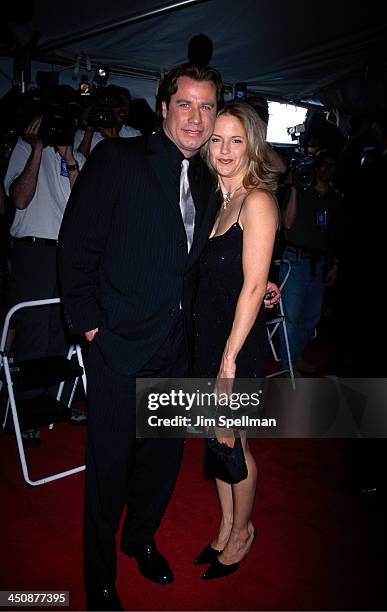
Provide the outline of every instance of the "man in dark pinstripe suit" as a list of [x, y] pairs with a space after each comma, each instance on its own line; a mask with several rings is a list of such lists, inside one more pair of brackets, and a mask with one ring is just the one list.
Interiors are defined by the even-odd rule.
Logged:
[[[157, 550], [154, 537], [173, 490], [181, 459], [183, 439], [136, 439], [135, 412], [135, 377], [185, 377], [188, 372], [187, 343], [191, 302], [195, 284], [195, 266], [213, 223], [217, 204], [211, 177], [199, 154], [199, 148], [211, 137], [217, 108], [222, 96], [222, 83], [217, 71], [185, 65], [175, 69], [165, 77], [158, 91], [158, 109], [164, 122], [160, 134], [130, 139], [111, 139], [98, 145], [86, 163], [73, 190], [65, 215], [59, 238], [59, 264], [64, 311], [70, 331], [75, 334], [84, 333], [90, 342], [88, 369], [88, 403], [89, 419], [84, 513], [85, 575], [88, 609], [123, 609], [115, 589], [116, 565], [115, 535], [125, 503], [128, 510], [121, 534], [121, 550], [136, 559], [141, 573], [149, 579], [162, 584], [173, 582], [173, 573], [167, 561]], [[189, 159], [188, 177], [195, 209], [195, 222], [192, 246], [188, 252], [186, 232], [179, 204], [179, 184], [183, 159]]]

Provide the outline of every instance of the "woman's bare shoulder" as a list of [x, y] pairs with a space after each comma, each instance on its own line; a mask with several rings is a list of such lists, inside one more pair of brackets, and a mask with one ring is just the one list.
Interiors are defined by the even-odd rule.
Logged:
[[248, 217], [251, 215], [272, 215], [279, 218], [279, 208], [277, 200], [274, 194], [270, 190], [257, 188], [252, 190], [246, 195], [241, 212], [241, 217]]

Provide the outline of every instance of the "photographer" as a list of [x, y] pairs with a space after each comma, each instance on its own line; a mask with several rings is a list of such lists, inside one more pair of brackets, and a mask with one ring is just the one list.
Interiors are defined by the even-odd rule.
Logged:
[[[73, 153], [72, 144], [73, 130], [66, 134], [52, 130], [52, 118], [37, 114], [24, 131], [23, 137], [19, 138], [11, 154], [4, 184], [16, 210], [14, 220], [10, 231], [13, 243], [12, 254], [11, 289], [11, 298], [12, 304], [24, 301], [50, 298], [58, 296], [56, 267], [57, 241], [59, 230], [66, 205], [83, 160], [79, 153]], [[16, 332], [14, 348], [15, 361], [37, 358], [52, 354], [65, 354], [68, 347], [59, 308], [42, 307], [22, 310], [15, 317], [15, 326]], [[35, 429], [23, 433], [24, 444], [28, 446], [37, 446], [39, 442], [39, 431]], [[54, 139], [65, 144], [54, 144]]]
[[[313, 158], [309, 158], [298, 164], [291, 172], [291, 184], [289, 197], [282, 214], [284, 229], [285, 247], [282, 258], [289, 261], [291, 265], [290, 275], [282, 291], [282, 297], [285, 313], [290, 351], [293, 365], [306, 371], [307, 365], [301, 361], [303, 351], [320, 318], [325, 287], [332, 287], [336, 281], [338, 269], [338, 260], [332, 252], [336, 251], [333, 242], [333, 234], [334, 220], [339, 208], [341, 198], [338, 192], [334, 190], [331, 183], [335, 169], [335, 159], [329, 152], [320, 150]], [[288, 368], [286, 347], [284, 337], [281, 333], [281, 356], [283, 368]], [[283, 280], [289, 268], [283, 263], [280, 269], [280, 284]]]
[[74, 141], [74, 149], [78, 151], [87, 157], [96, 145], [102, 140], [106, 138], [126, 138], [140, 136], [142, 133], [126, 124], [130, 102], [130, 94], [126, 89], [111, 85], [103, 90], [96, 104], [89, 105], [85, 110], [83, 120], [83, 129], [78, 129], [75, 134]]

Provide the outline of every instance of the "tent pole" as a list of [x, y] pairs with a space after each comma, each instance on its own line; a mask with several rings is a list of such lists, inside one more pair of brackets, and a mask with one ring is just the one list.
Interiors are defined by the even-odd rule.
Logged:
[[96, 26], [91, 29], [81, 31], [70, 36], [59, 38], [45, 44], [40, 45], [35, 49], [39, 53], [44, 53], [51, 52], [64, 47], [75, 43], [84, 40], [124, 27], [130, 24], [135, 23], [154, 17], [190, 6], [204, 2], [208, 2], [210, 0], [180, 0], [180, 1], [165, 5], [140, 13], [124, 18]]
[[31, 82], [31, 62], [33, 53], [41, 34], [34, 32], [27, 43], [23, 46], [19, 41], [16, 41], [16, 51], [14, 56], [13, 73], [13, 83], [19, 90], [22, 94], [26, 92]]

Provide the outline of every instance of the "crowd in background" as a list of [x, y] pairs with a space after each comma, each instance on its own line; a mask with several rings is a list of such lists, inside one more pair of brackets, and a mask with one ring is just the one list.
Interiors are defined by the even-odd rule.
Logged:
[[[294, 367], [304, 373], [316, 373], [315, 365], [306, 362], [302, 353], [323, 318], [323, 332], [335, 340], [326, 371], [348, 376], [381, 376], [380, 344], [372, 346], [373, 358], [369, 359], [370, 339], [369, 326], [364, 324], [366, 308], [373, 304], [380, 282], [378, 275], [379, 249], [384, 221], [383, 197], [385, 192], [384, 173], [387, 161], [387, 125], [385, 116], [352, 116], [350, 129], [345, 136], [319, 111], [308, 111], [305, 130], [300, 143], [301, 158], [294, 164], [294, 147], [270, 147], [271, 159], [281, 176], [278, 198], [282, 213], [282, 229], [277, 254], [291, 263], [291, 273], [282, 295], [287, 321], [290, 349]], [[131, 100], [128, 90], [111, 85], [100, 92], [99, 100], [78, 105], [71, 139], [54, 134], [63, 127], [43, 128], [45, 120], [44, 110], [33, 115], [34, 106], [30, 105], [28, 121], [18, 135], [14, 129], [12, 146], [1, 146], [0, 233], [0, 305], [2, 322], [9, 307], [21, 301], [54, 297], [58, 295], [56, 272], [57, 239], [62, 217], [72, 188], [84, 163], [99, 141], [109, 138], [130, 138], [156, 130], [155, 116], [146, 103]], [[8, 341], [8, 350], [16, 361], [65, 351], [69, 340], [59, 309], [53, 314], [47, 310], [27, 312], [17, 317]], [[267, 128], [268, 108], [265, 98], [251, 95], [248, 101], [261, 117], [263, 129]], [[57, 89], [69, 108], [75, 104], [67, 87]], [[283, 337], [281, 351], [283, 366], [288, 367]], [[280, 284], [288, 268], [282, 263], [278, 279]], [[73, 414], [76, 422], [86, 421], [85, 415]], [[304, 162], [312, 162], [305, 170]]]

